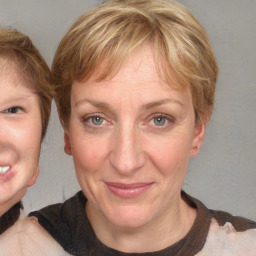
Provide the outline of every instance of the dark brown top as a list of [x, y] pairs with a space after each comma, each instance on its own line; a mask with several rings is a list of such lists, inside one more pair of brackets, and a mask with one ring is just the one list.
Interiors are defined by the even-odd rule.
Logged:
[[66, 201], [62, 204], [51, 205], [40, 210], [30, 213], [30, 216], [36, 216], [39, 222], [57, 241], [68, 252], [73, 255], [82, 256], [86, 255], [101, 256], [133, 256], [137, 255], [150, 256], [171, 256], [169, 255], [178, 256], [184, 255], [187, 256], [195, 256], [205, 245], [210, 226], [212, 219], [215, 219], [221, 227], [228, 222], [232, 224], [236, 231], [245, 231], [249, 229], [256, 229], [256, 223], [241, 217], [235, 217], [225, 212], [209, 210], [198, 200], [191, 197], [182, 191], [182, 196], [186, 203], [192, 207], [197, 209], [197, 217], [191, 229], [185, 237], [178, 242], [160, 251], [144, 253], [124, 253], [113, 249], [106, 246], [97, 239], [86, 215], [85, 210], [86, 199], [81, 190], [74, 196]]

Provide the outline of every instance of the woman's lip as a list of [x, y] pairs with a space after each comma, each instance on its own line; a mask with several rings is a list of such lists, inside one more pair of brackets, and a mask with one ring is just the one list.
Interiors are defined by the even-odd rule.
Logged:
[[117, 196], [121, 197], [122, 198], [134, 198], [139, 196], [148, 190], [154, 183], [155, 182], [143, 183], [128, 183], [130, 184], [123, 183], [109, 182], [105, 182], [105, 183], [111, 192]]

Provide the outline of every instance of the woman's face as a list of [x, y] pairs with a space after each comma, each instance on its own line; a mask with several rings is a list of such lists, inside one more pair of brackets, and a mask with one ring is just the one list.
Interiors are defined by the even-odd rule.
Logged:
[[36, 95], [26, 86], [17, 69], [12, 63], [0, 59], [0, 216], [8, 210], [13, 205], [21, 199], [25, 193], [27, 187], [33, 184], [37, 176], [39, 169], [38, 163], [39, 159], [41, 139], [41, 119], [38, 95]]
[[174, 89], [159, 78], [156, 70], [153, 55], [149, 46], [132, 53], [117, 74], [112, 79], [99, 82], [94, 80], [94, 75], [89, 81], [81, 82], [76, 81], [72, 84], [71, 101], [71, 113], [70, 122], [65, 135], [65, 152], [73, 155], [78, 180], [88, 200], [86, 209], [90, 219], [95, 216], [112, 224], [117, 227], [132, 228], [140, 227], [161, 219], [162, 215], [168, 214], [176, 209], [181, 200], [180, 192], [186, 172], [190, 156], [197, 154], [198, 150], [196, 146], [201, 145], [204, 133], [204, 124], [195, 128], [195, 118], [190, 90], [179, 91]]

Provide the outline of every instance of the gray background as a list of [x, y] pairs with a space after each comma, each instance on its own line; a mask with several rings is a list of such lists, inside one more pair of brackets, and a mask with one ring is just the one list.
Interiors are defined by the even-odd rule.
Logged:
[[[256, 47], [256, 0], [184, 0], [180, 2], [186, 5], [197, 17], [207, 30], [219, 64], [220, 72], [217, 89], [215, 110], [207, 129], [206, 139], [200, 154], [195, 158], [191, 160], [187, 177], [184, 184], [185, 190], [205, 203], [210, 208], [226, 210], [234, 214], [256, 219], [256, 173], [255, 169], [256, 147]], [[49, 65], [51, 64], [58, 42], [76, 18], [99, 2], [96, 0], [0, 0], [0, 24], [14, 27], [29, 35], [46, 59]], [[49, 204], [62, 201], [76, 192], [79, 188], [75, 175], [71, 157], [64, 154], [63, 147], [63, 131], [59, 124], [54, 103], [53, 111], [46, 139], [43, 144], [40, 162], [41, 171], [37, 183], [28, 192], [24, 200], [26, 211], [34, 210]]]

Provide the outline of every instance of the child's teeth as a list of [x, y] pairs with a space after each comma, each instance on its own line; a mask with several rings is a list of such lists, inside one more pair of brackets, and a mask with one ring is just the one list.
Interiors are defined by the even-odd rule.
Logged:
[[0, 167], [0, 174], [5, 174], [10, 168], [10, 166], [4, 166]]

